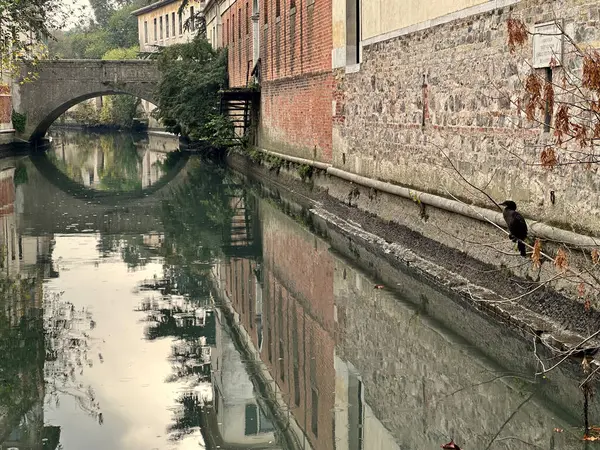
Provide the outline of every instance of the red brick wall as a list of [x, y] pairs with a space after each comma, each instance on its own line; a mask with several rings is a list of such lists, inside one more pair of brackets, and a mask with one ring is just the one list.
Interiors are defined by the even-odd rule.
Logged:
[[4, 93], [1, 84], [0, 86], [0, 124], [11, 123], [12, 106], [11, 97], [9, 93]]
[[[261, 356], [283, 393], [294, 416], [305, 432], [314, 449], [334, 449], [333, 411], [335, 404], [335, 378], [334, 357], [335, 351], [334, 328], [334, 264], [327, 244], [299, 226], [287, 216], [263, 204], [261, 213], [263, 254], [263, 276], [264, 280], [263, 303], [264, 342]], [[317, 393], [317, 433], [313, 432], [313, 391]], [[299, 381], [294, 380], [295, 367]]]
[[11, 214], [14, 212], [15, 190], [14, 184], [14, 180], [11, 176], [11, 178], [6, 178], [0, 181], [0, 216]]
[[332, 0], [279, 0], [280, 10], [279, 20], [276, 13], [277, 0], [261, 0], [261, 98], [260, 124], [257, 143], [259, 147], [292, 155], [329, 162], [332, 158], [332, 88], [333, 82], [331, 61], [332, 39]]
[[[332, 101], [333, 79], [331, 61], [332, 39], [332, 0], [260, 0], [260, 16], [259, 21], [261, 69], [261, 102], [259, 128], [256, 144], [261, 148], [330, 163], [332, 159]], [[229, 75], [231, 87], [246, 86], [249, 74], [255, 63], [252, 59], [253, 50], [252, 11], [252, 0], [237, 0], [222, 16], [223, 30], [223, 42], [229, 47]], [[276, 10], [279, 3], [279, 17]]]
[[222, 37], [224, 45], [228, 47], [228, 65], [229, 81], [230, 87], [243, 87], [247, 85], [250, 75], [255, 63], [253, 60], [253, 29], [251, 17], [252, 13], [252, 0], [237, 0], [222, 16]]
[[[319, 299], [313, 299], [307, 304], [286, 288], [269, 267], [265, 265], [264, 270], [263, 322], [264, 326], [264, 338], [261, 357], [280, 389], [294, 417], [305, 433], [314, 449], [321, 450], [331, 450], [335, 449], [333, 422], [333, 413], [335, 405], [335, 371], [334, 364], [335, 342], [333, 336], [311, 312], [312, 302], [318, 303]], [[316, 411], [317, 428], [313, 429], [313, 415]], [[317, 394], [317, 403], [313, 404], [313, 391]]]
[[254, 275], [254, 271], [256, 263], [247, 259], [241, 258], [232, 258], [225, 266], [225, 272], [226, 276], [225, 289], [227, 294], [232, 302], [232, 306], [239, 315], [241, 324], [250, 336], [255, 347], [258, 348], [258, 335], [256, 327], [256, 279]]

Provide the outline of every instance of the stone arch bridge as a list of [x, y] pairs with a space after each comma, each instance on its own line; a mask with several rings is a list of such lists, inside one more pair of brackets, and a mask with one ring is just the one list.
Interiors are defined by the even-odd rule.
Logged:
[[159, 72], [155, 60], [131, 60], [115, 61], [93, 60], [44, 60], [35, 65], [23, 65], [22, 70], [22, 78], [31, 73], [36, 74], [34, 82], [21, 84], [14, 98], [16, 112], [27, 115], [26, 128], [20, 137], [31, 142], [40, 140], [54, 121], [71, 107], [87, 99], [104, 95], [127, 94], [155, 103], [154, 93], [159, 80]]

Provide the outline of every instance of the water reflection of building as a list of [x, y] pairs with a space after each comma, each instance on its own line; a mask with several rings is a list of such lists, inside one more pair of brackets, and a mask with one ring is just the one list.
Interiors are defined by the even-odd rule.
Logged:
[[218, 319], [215, 350], [212, 359], [214, 402], [213, 408], [216, 416], [211, 423], [210, 431], [218, 446], [223, 449], [238, 448], [251, 449], [255, 448], [266, 449], [273, 449], [280, 448], [276, 442], [273, 423], [268, 417], [263, 406], [259, 404], [257, 394], [241, 356], [234, 344], [228, 327], [224, 321], [222, 315], [218, 313]]
[[[213, 271], [215, 286], [232, 314], [233, 331], [248, 347], [266, 373], [260, 374], [282, 403], [281, 410], [289, 412], [300, 429], [299, 441], [305, 438], [313, 449], [358, 450], [386, 450], [438, 448], [452, 436], [474, 448], [483, 448], [500, 429], [502, 443], [497, 447], [525, 450], [533, 444], [543, 448], [577, 449], [581, 443], [552, 432], [554, 428], [569, 425], [547, 406], [534, 400], [523, 404], [530, 391], [524, 385], [496, 375], [506, 370], [461, 343], [461, 338], [427, 318], [425, 310], [434, 307], [450, 317], [469, 315], [440, 291], [402, 273], [393, 275], [407, 296], [405, 300], [386, 290], [374, 289], [375, 282], [333, 254], [328, 243], [315, 236], [267, 202], [260, 202], [262, 259], [234, 258], [221, 262]], [[530, 350], [523, 353], [512, 347], [518, 339], [507, 337], [507, 332], [476, 316], [467, 318], [525, 358], [530, 358]], [[504, 423], [513, 413], [514, 419]]]
[[220, 279], [223, 293], [229, 301], [242, 333], [246, 335], [276, 385], [276, 389], [287, 405], [294, 421], [304, 435], [298, 438], [307, 446], [317, 449], [335, 449], [333, 412], [335, 405], [334, 328], [333, 264], [326, 244], [288, 219], [282, 220], [270, 210], [264, 214], [265, 205], [261, 204], [260, 219], [262, 230], [262, 265], [245, 258], [232, 258], [215, 269], [216, 278]]
[[[56, 449], [61, 429], [44, 426], [44, 409], [45, 385], [44, 380], [45, 340], [42, 315], [43, 301], [43, 279], [55, 275], [51, 264], [52, 236], [35, 237], [22, 235], [20, 215], [23, 211], [22, 183], [26, 178], [25, 167], [20, 160], [3, 159], [0, 163], [4, 168], [0, 174], [0, 337], [9, 347], [5, 346], [0, 354], [0, 371], [3, 385], [0, 396], [0, 447], [27, 450]], [[20, 183], [15, 182], [17, 176]]]
[[134, 142], [127, 142], [127, 135], [122, 135], [118, 143], [105, 141], [110, 137], [99, 135], [98, 139], [90, 139], [84, 147], [73, 132], [53, 130], [52, 135], [53, 143], [49, 153], [61, 170], [74, 180], [87, 187], [102, 189], [107, 187], [106, 179], [110, 183], [116, 174], [129, 179], [130, 183], [138, 182], [143, 189], [156, 183], [165, 173], [164, 164], [168, 153], [177, 150], [179, 146], [179, 137], [165, 133], [152, 133], [144, 136]]

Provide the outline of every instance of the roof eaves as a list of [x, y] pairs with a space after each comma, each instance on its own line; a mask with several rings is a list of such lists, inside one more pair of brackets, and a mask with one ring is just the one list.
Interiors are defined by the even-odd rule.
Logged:
[[167, 5], [178, 1], [180, 0], [161, 0], [159, 1], [151, 4], [133, 11], [132, 11], [131, 15], [137, 16], [141, 15]]

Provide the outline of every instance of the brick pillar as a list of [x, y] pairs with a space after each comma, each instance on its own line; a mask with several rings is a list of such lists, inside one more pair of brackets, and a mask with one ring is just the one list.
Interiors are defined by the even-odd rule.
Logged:
[[4, 84], [0, 84], [0, 130], [5, 129], [12, 129], [11, 117], [12, 113], [12, 99], [9, 86]]

